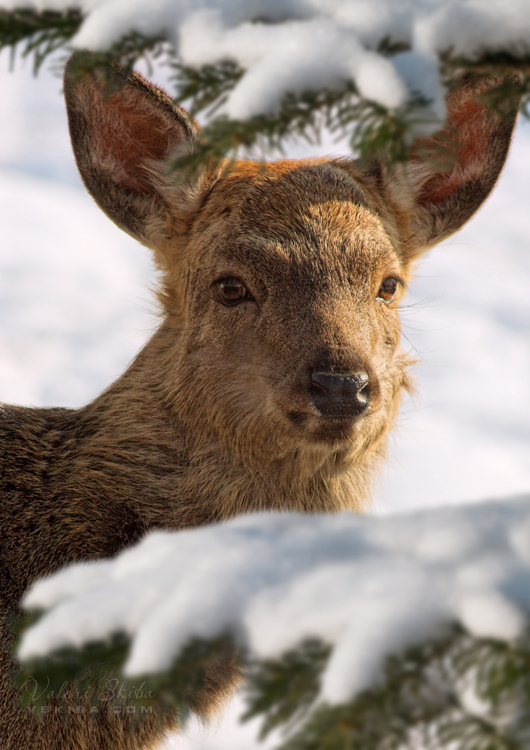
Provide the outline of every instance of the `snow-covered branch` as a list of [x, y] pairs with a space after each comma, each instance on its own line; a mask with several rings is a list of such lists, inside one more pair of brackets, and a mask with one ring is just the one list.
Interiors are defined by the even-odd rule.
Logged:
[[[18, 654], [28, 665], [25, 674], [51, 670], [45, 655], [54, 652], [73, 658], [91, 643], [113, 654], [112, 639], [118, 638], [123, 673], [129, 680], [150, 677], [153, 693], [162, 688], [157, 676], [169, 671], [170, 679], [162, 677], [163, 691], [183, 690], [178, 681], [179, 659], [198, 653], [202, 660], [208, 643], [212, 660], [227, 652], [226, 638], [240, 652], [242, 662], [254, 667], [254, 713], [265, 713], [262, 691], [271, 690], [271, 675], [283, 672], [287, 682], [293, 663], [313, 670], [313, 686], [305, 698], [311, 724], [324, 710], [334, 712], [376, 701], [389, 690], [401, 695], [395, 707], [407, 699], [402, 694], [411, 679], [417, 688], [416, 709], [426, 719], [436, 703], [432, 719], [448, 721], [458, 696], [460, 718], [477, 713], [477, 696], [492, 727], [497, 713], [510, 700], [513, 711], [503, 730], [513, 733], [518, 725], [522, 684], [513, 678], [517, 665], [526, 673], [530, 596], [530, 496], [517, 500], [460, 507], [377, 519], [344, 513], [332, 516], [269, 514], [243, 517], [211, 527], [179, 532], [154, 532], [114, 559], [74, 565], [35, 585], [25, 598], [25, 606], [47, 611], [23, 636]], [[463, 689], [464, 675], [473, 674], [474, 688]], [[81, 658], [80, 668], [91, 662]], [[395, 659], [389, 672], [388, 657]]]
[[[521, 85], [525, 94], [530, 90], [526, 74], [530, 64], [530, 17], [527, 0], [407, 0], [397, 3], [391, 0], [255, 0], [251, 2], [228, 0], [183, 1], [160, 0], [154, 9], [141, 0], [103, 0], [95, 4], [92, 0], [50, 0], [35, 3], [29, 11], [27, 0], [4, 0], [5, 12], [0, 11], [0, 47], [23, 43], [26, 53], [34, 55], [37, 65], [63, 43], [74, 48], [90, 49], [132, 65], [138, 57], [162, 48], [175, 71], [176, 99], [187, 102], [195, 114], [202, 110], [215, 118], [205, 137], [212, 145], [205, 155], [223, 155], [244, 146], [281, 147], [285, 138], [296, 133], [307, 138], [315, 137], [323, 124], [349, 137], [351, 148], [362, 153], [386, 146], [396, 158], [404, 158], [412, 138], [439, 130], [445, 116], [444, 97], [446, 84], [456, 69], [469, 68], [491, 73], [525, 71]], [[505, 88], [501, 96], [513, 96], [514, 92]]]

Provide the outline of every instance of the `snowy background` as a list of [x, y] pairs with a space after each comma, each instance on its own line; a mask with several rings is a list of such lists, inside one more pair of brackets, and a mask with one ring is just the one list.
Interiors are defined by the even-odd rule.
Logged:
[[[384, 513], [492, 497], [502, 497], [530, 490], [530, 221], [528, 215], [530, 148], [530, 126], [520, 123], [507, 166], [496, 191], [481, 212], [461, 233], [437, 248], [419, 265], [418, 276], [403, 307], [404, 343], [421, 361], [416, 371], [420, 395], [405, 403], [389, 462], [376, 496], [375, 512]], [[0, 56], [0, 400], [30, 405], [80, 406], [105, 388], [124, 368], [156, 325], [156, 310], [151, 288], [157, 282], [147, 252], [114, 227], [94, 205], [80, 184], [71, 154], [60, 93], [60, 80], [43, 72], [36, 81], [19, 61], [13, 74], [9, 73], [8, 54]], [[251, 750], [254, 728], [235, 731], [236, 705], [219, 731], [191, 726], [188, 737], [167, 745], [182, 750]], [[333, 151], [329, 142], [319, 149], [290, 148], [290, 157]]]

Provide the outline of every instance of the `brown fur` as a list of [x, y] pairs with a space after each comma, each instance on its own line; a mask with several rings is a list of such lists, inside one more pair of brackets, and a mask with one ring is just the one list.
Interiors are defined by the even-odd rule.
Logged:
[[[274, 509], [326, 511], [365, 509], [403, 389], [409, 388], [408, 361], [399, 346], [398, 294], [389, 305], [377, 297], [383, 279], [394, 276], [407, 281], [416, 255], [462, 226], [489, 193], [504, 163], [516, 112], [508, 120], [487, 116], [476, 96], [498, 81], [461, 81], [449, 98], [450, 122], [444, 137], [460, 143], [458, 156], [440, 167], [431, 157], [440, 139], [418, 142], [409, 163], [392, 167], [377, 159], [365, 163], [335, 159], [209, 166], [192, 184], [184, 174], [177, 181], [167, 163], [193, 148], [199, 136], [196, 125], [164, 94], [135, 75], [110, 66], [108, 76], [122, 87], [107, 96], [97, 74], [76, 82], [69, 67], [65, 87], [73, 146], [81, 174], [92, 196], [117, 224], [153, 249], [163, 276], [160, 298], [165, 316], [158, 330], [124, 375], [96, 400], [79, 411], [7, 407], [0, 411], [0, 513], [3, 535], [0, 556], [3, 643], [0, 688], [0, 747], [4, 750], [130, 750], [152, 747], [167, 728], [165, 720], [149, 717], [139, 727], [103, 708], [97, 717], [50, 715], [43, 722], [20, 712], [9, 678], [15, 663], [8, 653], [7, 620], [15, 614], [22, 594], [34, 580], [71, 561], [113, 555], [153, 527], [178, 529], [204, 524], [244, 512]], [[326, 418], [314, 406], [308, 393], [309, 371], [369, 374], [370, 406], [357, 418]], [[220, 303], [217, 279], [235, 276], [244, 282], [254, 298], [232, 308]], [[211, 676], [205, 710], [231, 678], [229, 674]]]

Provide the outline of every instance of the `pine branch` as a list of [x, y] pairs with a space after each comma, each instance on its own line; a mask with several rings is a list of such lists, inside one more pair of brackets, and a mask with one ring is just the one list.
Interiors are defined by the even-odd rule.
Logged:
[[78, 30], [84, 18], [77, 9], [70, 9], [63, 12], [47, 11], [38, 12], [30, 9], [15, 11], [4, 11], [0, 9], [0, 51], [5, 48], [11, 48], [11, 61], [13, 65], [16, 48], [21, 47], [23, 57], [33, 57], [34, 74], [38, 72], [45, 60], [58, 50], [65, 47]]
[[[331, 707], [322, 704], [310, 717], [307, 723], [282, 746], [281, 750], [402, 750], [406, 748], [469, 750], [523, 750], [529, 746], [530, 732], [529, 692], [530, 684], [529, 659], [530, 635], [516, 645], [473, 638], [456, 626], [448, 637], [438, 640], [431, 640], [387, 660], [383, 679], [378, 687], [366, 691], [345, 706]], [[483, 701], [483, 716], [476, 716], [463, 702], [464, 687]]]
[[[39, 715], [46, 714], [46, 706], [61, 701], [83, 700], [96, 707], [104, 700], [108, 705], [128, 706], [136, 716], [146, 711], [169, 712], [183, 725], [191, 713], [203, 714], [213, 690], [220, 694], [246, 674], [245, 696], [248, 708], [242, 720], [262, 717], [261, 739], [274, 729], [286, 731], [290, 736], [277, 750], [405, 750], [420, 747], [425, 750], [526, 750], [530, 742], [530, 633], [514, 644], [475, 638], [455, 625], [445, 637], [430, 639], [386, 660], [381, 681], [342, 706], [329, 706], [317, 701], [332, 646], [315, 639], [306, 641], [276, 660], [255, 660], [237, 649], [229, 633], [210, 640], [193, 638], [164, 673], [141, 676], [121, 694], [115, 687], [129, 684], [121, 674], [131, 642], [124, 634], [116, 634], [108, 641], [88, 644], [80, 650], [66, 648], [22, 665], [16, 679], [23, 701]], [[467, 691], [483, 702], [480, 716], [470, 710], [464, 699]], [[33, 615], [18, 623], [18, 634], [36, 621]]]
[[[79, 10], [72, 8], [63, 12], [45, 11], [40, 12], [30, 9], [15, 11], [5, 11], [0, 9], [0, 51], [5, 48], [11, 48], [11, 59], [13, 64], [16, 51], [20, 48], [23, 57], [33, 57], [34, 74], [37, 74], [45, 61], [52, 57], [54, 53], [61, 49], [65, 52], [63, 66], [72, 50], [70, 42], [79, 29], [84, 19]], [[164, 36], [146, 36], [131, 30], [105, 52], [93, 55], [93, 63], [85, 72], [104, 66], [110, 62], [117, 61], [130, 69], [142, 58], [153, 60], [159, 57], [162, 52]]]
[[[122, 632], [113, 634], [110, 639], [87, 643], [80, 649], [65, 647], [52, 652], [48, 657], [32, 659], [20, 665], [14, 677], [14, 684], [19, 690], [22, 707], [30, 708], [36, 716], [44, 717], [55, 706], [81, 705], [86, 711], [100, 708], [102, 704], [111, 709], [126, 709], [132, 716], [155, 711], [159, 714], [169, 713], [177, 718], [179, 724], [183, 727], [191, 713], [203, 715], [211, 705], [212, 694], [222, 695], [242, 678], [242, 662], [229, 635], [222, 635], [210, 641], [196, 638], [192, 639], [165, 672], [133, 679], [124, 678], [123, 669], [131, 644], [129, 636]], [[15, 652], [24, 631], [38, 620], [41, 613], [31, 612], [15, 622], [16, 641], [14, 645]]]
[[255, 661], [248, 671], [246, 694], [248, 708], [241, 721], [247, 721], [258, 716], [264, 717], [259, 737], [263, 739], [273, 730], [282, 726], [287, 727], [295, 721], [300, 721], [308, 712], [311, 705], [317, 697], [320, 687], [320, 678], [330, 656], [331, 648], [317, 639], [310, 639], [301, 644], [298, 648], [287, 652], [278, 660]]
[[[406, 159], [415, 126], [429, 117], [428, 102], [417, 95], [399, 111], [391, 111], [361, 96], [352, 82], [345, 82], [339, 90], [308, 91], [285, 95], [277, 112], [252, 117], [247, 120], [233, 120], [216, 114], [245, 71], [231, 60], [196, 68], [183, 65], [176, 52], [162, 36], [146, 37], [132, 30], [106, 52], [93, 55], [91, 64], [80, 74], [96, 67], [103, 69], [111, 61], [118, 61], [130, 68], [141, 58], [152, 61], [164, 54], [164, 63], [172, 66], [175, 100], [188, 106], [193, 114], [203, 114], [209, 118], [199, 150], [177, 166], [198, 171], [206, 161], [234, 157], [243, 150], [283, 151], [290, 138], [302, 138], [311, 143], [317, 143], [323, 127], [348, 140], [351, 150], [362, 157], [384, 149], [386, 158], [393, 161]], [[22, 56], [33, 56], [35, 72], [58, 49], [69, 51], [69, 44], [84, 19], [78, 10], [72, 9], [63, 13], [31, 10], [0, 11], [0, 48], [22, 49]], [[530, 116], [530, 49], [522, 48], [507, 52], [485, 53], [477, 59], [466, 59], [447, 53], [440, 60], [442, 75], [447, 81], [463, 70], [473, 71], [478, 75], [518, 75], [488, 94], [488, 104], [501, 111], [523, 93], [523, 112]], [[378, 51], [388, 57], [408, 49], [407, 45], [387, 38], [380, 43]]]

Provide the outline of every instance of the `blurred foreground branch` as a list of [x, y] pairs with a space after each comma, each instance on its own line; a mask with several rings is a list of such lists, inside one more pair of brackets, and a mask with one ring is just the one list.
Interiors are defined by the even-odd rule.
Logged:
[[[515, 644], [475, 638], [456, 625], [443, 637], [430, 639], [387, 660], [380, 682], [343, 705], [331, 706], [319, 700], [323, 673], [333, 652], [333, 646], [317, 639], [307, 640], [278, 659], [258, 660], [238, 649], [229, 633], [211, 640], [192, 639], [165, 673], [135, 676], [136, 689], [127, 691], [126, 701], [121, 700], [117, 686], [125, 683], [121, 668], [126, 660], [130, 642], [125, 634], [115, 634], [111, 640], [88, 644], [81, 649], [63, 648], [47, 657], [25, 662], [16, 678], [25, 706], [41, 717], [60, 706], [67, 685], [74, 686], [76, 694], [90, 696], [94, 712], [102, 700], [119, 710], [137, 714], [153, 711], [173, 713], [183, 726], [191, 713], [201, 713], [204, 689], [211, 689], [212, 675], [230, 669], [235, 677], [244, 673], [247, 710], [242, 719], [262, 718], [260, 739], [277, 729], [285, 735], [278, 750], [443, 750], [526, 750], [530, 745], [530, 634]], [[33, 614], [18, 623], [19, 634], [39, 617]]]

